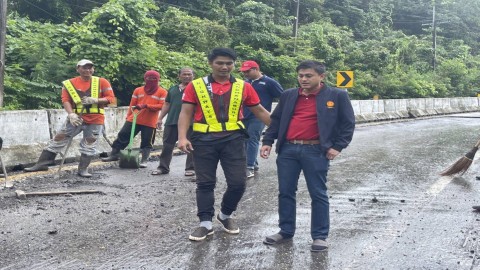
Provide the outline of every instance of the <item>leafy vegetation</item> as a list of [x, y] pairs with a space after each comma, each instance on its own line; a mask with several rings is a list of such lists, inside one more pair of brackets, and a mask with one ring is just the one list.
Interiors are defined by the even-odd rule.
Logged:
[[295, 29], [298, 2], [291, 0], [108, 0], [85, 1], [75, 0], [18, 0], [9, 2], [7, 33], [4, 109], [60, 108], [60, 82], [66, 78], [76, 76], [75, 63], [82, 58], [92, 59], [96, 64], [96, 74], [110, 80], [121, 105], [128, 104], [132, 90], [142, 83], [144, 71], [156, 68], [162, 75], [161, 83], [165, 88], [175, 83], [178, 69], [186, 65], [194, 68], [200, 77], [209, 72], [205, 54], [212, 48], [222, 46], [235, 48], [241, 61], [251, 59], [258, 61], [264, 73], [277, 79], [285, 88], [296, 87], [295, 67], [301, 60], [314, 59], [326, 62], [329, 82], [335, 84], [337, 70], [351, 70], [355, 72], [355, 86], [349, 90], [353, 99], [370, 99], [375, 95], [385, 98], [402, 98], [474, 96], [480, 88], [480, 17], [480, 0], [301, 0], [298, 6], [298, 30]]

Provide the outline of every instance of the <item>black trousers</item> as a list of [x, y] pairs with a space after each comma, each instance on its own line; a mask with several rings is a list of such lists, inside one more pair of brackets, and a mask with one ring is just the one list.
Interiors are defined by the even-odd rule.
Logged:
[[197, 145], [193, 144], [194, 149], [193, 154], [195, 162], [196, 182], [197, 186], [196, 191], [197, 211], [197, 215], [201, 221], [211, 221], [215, 213], [214, 206], [215, 200], [214, 195], [214, 191], [216, 184], [216, 172], [219, 161], [226, 177], [227, 188], [223, 196], [221, 206], [221, 210], [225, 215], [229, 215], [238, 208], [237, 206], [243, 195], [246, 187], [246, 164], [245, 139], [237, 139], [224, 142], [206, 145]]
[[[156, 129], [154, 128], [142, 125], [136, 125], [134, 135], [135, 137], [140, 131], [141, 135], [141, 142], [140, 149], [152, 149], [155, 139]], [[128, 145], [130, 140], [130, 136], [132, 127], [132, 122], [126, 122], [125, 123], [119, 132], [116, 139], [112, 144], [112, 148], [121, 149], [121, 150], [125, 149]]]
[[[178, 125], [165, 125], [163, 133], [163, 142], [162, 151], [160, 155], [160, 161], [158, 169], [165, 172], [170, 172], [170, 165], [172, 158], [173, 152], [175, 145], [178, 140]], [[186, 159], [185, 170], [194, 170], [194, 162], [192, 153], [188, 153]], [[193, 132], [191, 127], [187, 133], [187, 138], [190, 138], [192, 132]]]

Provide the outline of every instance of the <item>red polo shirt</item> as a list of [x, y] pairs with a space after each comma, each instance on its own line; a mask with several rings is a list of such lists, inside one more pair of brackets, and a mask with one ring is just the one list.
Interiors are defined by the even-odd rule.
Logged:
[[296, 103], [293, 115], [290, 122], [287, 132], [286, 137], [287, 140], [319, 140], [319, 133], [316, 108], [316, 96], [319, 92], [307, 95], [302, 94], [302, 90], [300, 87], [298, 93], [299, 96]]

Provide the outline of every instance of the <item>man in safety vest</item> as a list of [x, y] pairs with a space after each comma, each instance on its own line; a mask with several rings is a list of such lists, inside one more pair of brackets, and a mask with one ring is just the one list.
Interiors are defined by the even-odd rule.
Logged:
[[[270, 116], [267, 110], [261, 106], [259, 98], [252, 86], [230, 75], [235, 66], [236, 54], [231, 48], [214, 48], [208, 56], [208, 62], [212, 70], [211, 75], [192, 81], [185, 89], [182, 107], [178, 123], [179, 135], [178, 147], [187, 153], [192, 152], [195, 161], [197, 214], [200, 220], [200, 225], [190, 234], [189, 239], [195, 241], [200, 241], [213, 234], [212, 219], [215, 214], [214, 205], [214, 190], [216, 183], [216, 173], [219, 160], [226, 178], [227, 189], [223, 196], [220, 211], [216, 217], [228, 234], [239, 234], [239, 228], [231, 217], [244, 193], [246, 186], [246, 163], [245, 140], [247, 136], [242, 120], [242, 106], [248, 106], [250, 110], [259, 119], [268, 126], [270, 122]], [[193, 116], [194, 121], [191, 142], [187, 139], [187, 133]]]
[[111, 85], [106, 79], [93, 76], [94, 70], [94, 64], [91, 60], [81, 59], [76, 66], [76, 70], [80, 76], [62, 82], [63, 87], [61, 97], [64, 108], [68, 115], [67, 119], [64, 124], [47, 146], [42, 152], [37, 162], [33, 167], [23, 169], [28, 172], [48, 170], [48, 165], [53, 163], [57, 154], [70, 142], [68, 141], [83, 131], [83, 137], [80, 143], [80, 151], [81, 155], [78, 167], [78, 175], [85, 177], [92, 177], [87, 168], [96, 152], [96, 148], [99, 134], [102, 134], [102, 130], [104, 122], [104, 106], [115, 102], [115, 97]]

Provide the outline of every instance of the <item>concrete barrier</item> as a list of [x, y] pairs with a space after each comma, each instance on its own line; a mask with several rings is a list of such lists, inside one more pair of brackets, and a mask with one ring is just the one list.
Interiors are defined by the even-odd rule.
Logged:
[[[65, 123], [67, 115], [63, 109], [53, 109], [49, 110], [38, 110], [8, 111], [0, 112], [0, 136], [4, 141], [0, 154], [8, 169], [19, 169], [36, 161], [41, 151], [54, 136], [56, 131]], [[453, 113], [480, 111], [479, 99], [475, 97], [460, 97], [456, 98], [430, 98], [408, 99], [364, 100], [353, 100], [352, 103], [357, 123], [413, 118]], [[113, 142], [124, 123], [128, 107], [120, 107], [118, 108], [106, 108], [105, 114], [106, 118], [105, 129], [108, 138]], [[77, 136], [67, 154], [67, 158], [72, 159], [79, 157], [78, 147], [81, 136]], [[101, 136], [99, 143], [98, 152], [110, 152], [110, 147]], [[159, 150], [162, 146], [162, 132], [157, 130], [155, 148]], [[134, 147], [139, 147], [140, 135], [135, 140]]]
[[[361, 123], [377, 121], [382, 121], [409, 118], [425, 117], [429, 116], [467, 112], [480, 111], [479, 97], [459, 97], [457, 98], [429, 98], [407, 99], [366, 100], [356, 100], [352, 101], [352, 106], [353, 106], [357, 123]], [[373, 101], [379, 102], [377, 106], [373, 106]]]
[[[48, 143], [67, 120], [67, 113], [62, 109], [49, 109], [47, 110], [34, 110], [10, 111], [0, 112], [0, 121], [1, 125], [0, 136], [4, 141], [2, 150], [0, 150], [0, 154], [8, 170], [15, 169], [21, 169], [26, 166], [36, 162], [41, 152]], [[128, 107], [121, 107], [117, 108], [105, 108], [105, 115], [106, 118], [105, 125], [106, 134], [108, 139], [113, 142], [125, 121]], [[79, 145], [82, 135], [78, 135], [74, 139], [69, 150], [66, 154], [67, 161], [75, 159], [80, 155], [79, 150]], [[103, 137], [104, 136], [100, 136], [97, 150], [99, 154], [103, 152], [110, 152], [111, 148]], [[161, 132], [157, 130], [155, 148], [160, 149], [162, 142]], [[140, 136], [136, 136], [133, 147], [138, 148], [140, 144]], [[57, 155], [57, 161], [61, 159], [61, 155]]]

